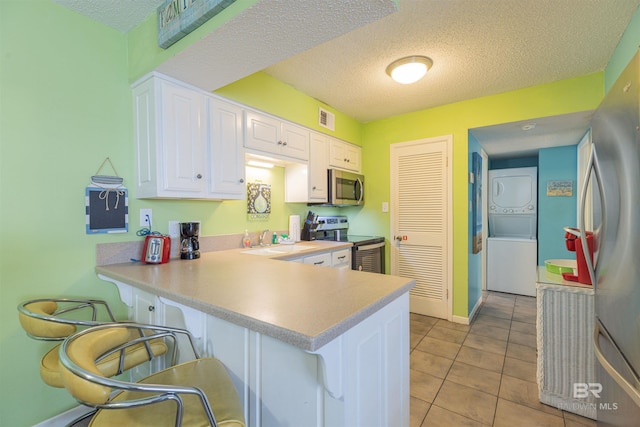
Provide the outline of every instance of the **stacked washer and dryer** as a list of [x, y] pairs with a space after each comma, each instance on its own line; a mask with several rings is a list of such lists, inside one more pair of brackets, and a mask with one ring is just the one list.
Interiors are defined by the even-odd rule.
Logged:
[[487, 290], [531, 296], [536, 296], [537, 244], [537, 167], [532, 167], [520, 168], [489, 170], [489, 207], [488, 211], [489, 235], [487, 242]]

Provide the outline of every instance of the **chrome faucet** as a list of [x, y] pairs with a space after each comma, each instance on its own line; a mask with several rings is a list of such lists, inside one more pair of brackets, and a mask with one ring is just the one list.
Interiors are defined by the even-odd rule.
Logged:
[[260, 234], [259, 239], [259, 246], [268, 246], [271, 244], [267, 243], [269, 242], [265, 243], [265, 237], [269, 231], [269, 229], [266, 229]]

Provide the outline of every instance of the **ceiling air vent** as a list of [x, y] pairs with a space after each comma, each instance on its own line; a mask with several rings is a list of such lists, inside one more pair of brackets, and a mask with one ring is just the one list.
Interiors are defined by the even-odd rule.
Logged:
[[318, 122], [319, 126], [326, 128], [332, 131], [336, 130], [335, 129], [335, 115], [332, 113], [320, 107], [319, 106]]

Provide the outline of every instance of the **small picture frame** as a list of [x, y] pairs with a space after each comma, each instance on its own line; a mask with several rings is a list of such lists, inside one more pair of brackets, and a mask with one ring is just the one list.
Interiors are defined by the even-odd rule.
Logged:
[[100, 187], [90, 185], [85, 188], [86, 234], [117, 233], [126, 233], [128, 230], [128, 190], [124, 187], [120, 186], [116, 188]]
[[547, 196], [552, 197], [571, 197], [573, 194], [573, 180], [554, 180], [547, 182]]

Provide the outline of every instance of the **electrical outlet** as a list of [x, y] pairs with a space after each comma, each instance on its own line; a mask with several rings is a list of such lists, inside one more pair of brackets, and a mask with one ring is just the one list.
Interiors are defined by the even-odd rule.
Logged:
[[169, 235], [172, 238], [178, 238], [180, 235], [180, 230], [179, 221], [169, 221], [168, 225]]
[[389, 203], [387, 202], [382, 202], [382, 212], [385, 213], [389, 212]]
[[140, 209], [140, 226], [142, 227], [146, 227], [151, 228], [153, 222], [152, 221], [152, 209]]

